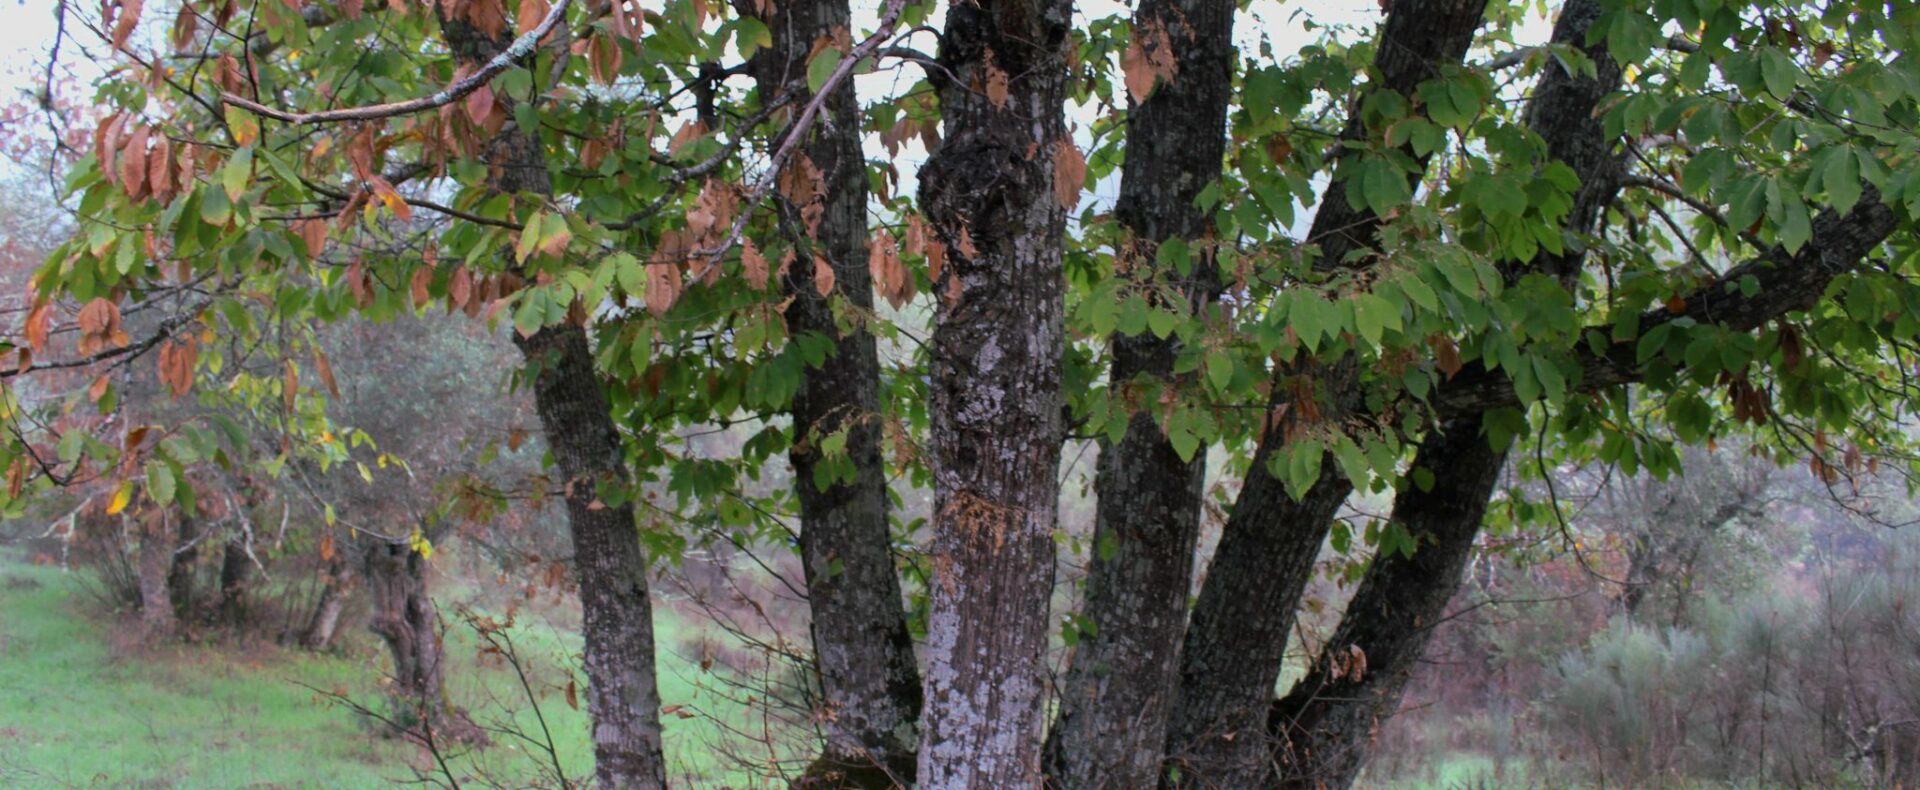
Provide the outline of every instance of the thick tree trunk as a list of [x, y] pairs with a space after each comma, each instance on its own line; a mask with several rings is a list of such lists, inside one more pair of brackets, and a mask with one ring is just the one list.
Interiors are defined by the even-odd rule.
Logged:
[[318, 651], [328, 649], [333, 643], [341, 616], [344, 610], [351, 581], [349, 566], [343, 559], [336, 557], [328, 566], [324, 573], [320, 595], [306, 624], [300, 633], [299, 642], [305, 648]]
[[218, 605], [218, 618], [221, 623], [228, 626], [237, 626], [244, 623], [246, 616], [246, 605], [256, 568], [243, 540], [237, 537], [226, 541], [223, 550], [220, 579], [220, 597]]
[[1487, 503], [1505, 460], [1507, 449], [1490, 446], [1479, 418], [1467, 418], [1436, 429], [1422, 443], [1411, 468], [1429, 470], [1435, 483], [1427, 492], [1409, 485], [1397, 496], [1391, 519], [1405, 526], [1419, 544], [1411, 557], [1396, 553], [1377, 555], [1350, 603], [1341, 624], [1306, 677], [1272, 709], [1269, 725], [1278, 739], [1275, 754], [1283, 787], [1308, 789], [1349, 787], [1364, 764], [1381, 721], [1392, 715], [1432, 630], [1439, 622], [1469, 560]]
[[920, 200], [949, 255], [934, 289], [938, 303], [932, 340], [931, 407], [932, 470], [935, 483], [933, 580], [918, 779], [922, 788], [1035, 788], [1041, 784], [1041, 742], [1047, 680], [1043, 659], [1048, 640], [1062, 419], [1064, 209], [1053, 190], [1053, 157], [1066, 136], [1062, 118], [1071, 0], [984, 0], [950, 6], [939, 59], [954, 78], [940, 89], [947, 135], [922, 170]]
[[[534, 401], [564, 498], [583, 613], [584, 654], [597, 781], [604, 787], [651, 789], [665, 786], [647, 562], [640, 547], [634, 507], [621, 496], [604, 502], [596, 493], [600, 485], [624, 490], [633, 484], [585, 329], [565, 322], [514, 339], [533, 372]], [[510, 128], [491, 141], [482, 157], [490, 166], [490, 186], [500, 192], [551, 195], [552, 185], [539, 140], [518, 128]], [[510, 43], [506, 38], [487, 38], [468, 24], [441, 19], [445, 41], [461, 62], [474, 66], [496, 55]]]
[[[1333, 458], [1324, 459], [1320, 480], [1297, 502], [1279, 481], [1264, 473], [1265, 461], [1285, 440], [1286, 430], [1268, 431], [1221, 539], [1192, 616], [1183, 647], [1181, 685], [1168, 737], [1167, 756], [1179, 770], [1176, 785], [1198, 787], [1246, 787], [1270, 773], [1264, 732], [1265, 714], [1284, 661], [1286, 641], [1301, 597], [1334, 514], [1352, 489]], [[1369, 90], [1391, 90], [1407, 96], [1447, 65], [1461, 63], [1482, 21], [1486, 0], [1400, 0], [1393, 4], [1381, 32], [1374, 65], [1380, 79]], [[1371, 247], [1381, 218], [1340, 198], [1341, 184], [1329, 186], [1306, 240], [1320, 249], [1314, 267], [1323, 272], [1346, 264], [1349, 254]], [[1276, 406], [1291, 389], [1282, 379], [1300, 375], [1323, 390], [1323, 414], [1337, 415], [1354, 406], [1357, 373], [1349, 360], [1298, 371], [1276, 372]], [[1357, 110], [1352, 111], [1341, 137], [1358, 141], [1369, 133]]]
[[[1102, 448], [1096, 475], [1098, 507], [1083, 613], [1097, 628], [1076, 646], [1062, 685], [1058, 717], [1047, 745], [1048, 781], [1061, 788], [1146, 788], [1158, 783], [1178, 668], [1177, 644], [1184, 630], [1202, 509], [1205, 452], [1183, 461], [1155, 422], [1147, 405], [1159, 402], [1154, 390], [1177, 385], [1172, 365], [1180, 350], [1177, 338], [1142, 335], [1112, 337], [1111, 381], [1116, 394], [1140, 404], [1122, 441]], [[1219, 289], [1218, 271], [1197, 259], [1190, 280], [1152, 265], [1158, 243], [1177, 237], [1197, 249], [1211, 230], [1210, 214], [1195, 204], [1199, 193], [1219, 179], [1224, 155], [1226, 110], [1232, 88], [1232, 0], [1146, 0], [1135, 11], [1135, 28], [1187, 31], [1169, 38], [1178, 64], [1175, 77], [1132, 108], [1129, 117], [1129, 143], [1115, 215], [1139, 244], [1132, 270], [1144, 279], [1171, 279], [1187, 297], [1182, 309], [1210, 310]]]
[[144, 513], [134, 521], [140, 531], [136, 559], [136, 577], [139, 596], [141, 625], [146, 639], [157, 640], [171, 635], [177, 622], [167, 581], [172, 569], [177, 537], [165, 510]]
[[[1397, 495], [1391, 520], [1404, 525], [1419, 543], [1412, 557], [1390, 553], [1374, 558], [1340, 625], [1305, 678], [1274, 707], [1268, 723], [1277, 745], [1273, 755], [1284, 786], [1306, 788], [1350, 786], [1364, 765], [1380, 721], [1395, 713], [1414, 667], [1470, 559], [1488, 499], [1506, 459], [1507, 447], [1493, 447], [1483, 435], [1481, 414], [1473, 414], [1443, 423], [1422, 439], [1412, 465], [1435, 475], [1431, 489], [1406, 486]], [[1592, 232], [1618, 188], [1622, 154], [1592, 109], [1621, 83], [1621, 69], [1601, 44], [1585, 49], [1595, 66], [1593, 77], [1576, 77], [1552, 65], [1535, 90], [1525, 121], [1546, 142], [1548, 158], [1569, 166], [1582, 180], [1564, 229], [1581, 237]], [[1587, 30], [1601, 12], [1599, 0], [1573, 0], [1563, 7], [1552, 37], [1555, 43], [1585, 46]], [[1580, 270], [1584, 254], [1577, 248], [1558, 256], [1544, 255], [1530, 268], [1515, 264], [1505, 267], [1510, 280], [1527, 271], [1545, 271], [1569, 285]]]
[[381, 638], [389, 649], [393, 664], [392, 680], [397, 700], [429, 716], [445, 704], [442, 695], [443, 666], [437, 612], [429, 593], [426, 560], [406, 544], [374, 540], [369, 542], [363, 562], [362, 573], [371, 601], [368, 629]]
[[[875, 338], [863, 327], [841, 334], [829, 302], [815, 289], [812, 266], [793, 266], [784, 286], [792, 301], [785, 314], [793, 334], [815, 333], [834, 340], [834, 352], [818, 369], [808, 369], [792, 407], [795, 442], [790, 454], [801, 513], [801, 547], [815, 654], [824, 704], [824, 750], [795, 786], [888, 788], [913, 782], [921, 688], [892, 555], [886, 470], [880, 448], [879, 369]], [[867, 254], [867, 174], [859, 137], [860, 115], [852, 80], [843, 82], [825, 101], [825, 114], [800, 149], [822, 175], [824, 210], [815, 236], [791, 241], [824, 257], [835, 272], [835, 294], [864, 314], [874, 308]], [[763, 102], [786, 94], [794, 107], [807, 103], [806, 66], [816, 39], [851, 25], [847, 0], [795, 0], [769, 4], [772, 41], [751, 63]], [[852, 467], [852, 479], [833, 478], [824, 490], [816, 483], [824, 462], [817, 441], [842, 429], [846, 432], [845, 451]], [[781, 205], [791, 218], [797, 207]]]

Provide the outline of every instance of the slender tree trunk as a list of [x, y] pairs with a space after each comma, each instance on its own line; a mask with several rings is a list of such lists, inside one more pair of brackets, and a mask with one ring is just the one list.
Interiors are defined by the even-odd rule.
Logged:
[[348, 563], [336, 556], [324, 572], [320, 595], [308, 620], [299, 637], [300, 644], [310, 650], [326, 650], [332, 645], [346, 603], [351, 581]]
[[[921, 688], [892, 555], [886, 470], [880, 449], [879, 368], [875, 339], [863, 326], [842, 335], [828, 299], [818, 294], [811, 266], [792, 266], [784, 288], [793, 299], [785, 314], [793, 334], [815, 333], [834, 340], [834, 351], [819, 368], [806, 371], [792, 408], [795, 443], [790, 453], [801, 512], [801, 546], [815, 656], [825, 705], [823, 752], [795, 786], [891, 788], [913, 782]], [[824, 257], [835, 272], [835, 299], [844, 299], [863, 315], [875, 309], [867, 257], [867, 172], [859, 136], [861, 118], [851, 79], [826, 99], [824, 116], [800, 150], [822, 174], [824, 210], [815, 235], [791, 241]], [[847, 0], [792, 0], [768, 4], [772, 42], [751, 63], [763, 102], [786, 94], [794, 107], [808, 103], [807, 64], [815, 40], [851, 25]], [[844, 429], [852, 479], [828, 478], [818, 440]], [[781, 205], [788, 218], [797, 217], [798, 206]]]
[[[515, 339], [532, 372], [534, 401], [564, 498], [583, 613], [584, 654], [597, 781], [604, 787], [652, 789], [665, 786], [647, 562], [640, 547], [634, 507], [624, 497], [598, 498], [600, 486], [626, 490], [633, 485], [608, 401], [599, 381], [586, 330], [564, 322]], [[540, 140], [515, 127], [491, 140], [482, 156], [490, 166], [489, 186], [501, 192], [551, 195], [552, 186]], [[442, 17], [441, 24], [447, 43], [459, 61], [473, 66], [492, 58], [511, 42], [504, 36], [491, 39], [467, 24]]]
[[[1422, 439], [1412, 465], [1435, 475], [1430, 489], [1406, 486], [1397, 495], [1391, 519], [1405, 526], [1418, 543], [1414, 555], [1386, 554], [1374, 558], [1341, 623], [1308, 674], [1273, 709], [1268, 723], [1278, 745], [1273, 756], [1285, 787], [1350, 787], [1365, 763], [1380, 722], [1396, 711], [1414, 666], [1454, 594], [1469, 560], [1493, 488], [1507, 457], [1507, 446], [1493, 446], [1483, 434], [1483, 416], [1473, 414], [1443, 423]], [[1620, 84], [1621, 70], [1601, 43], [1585, 49], [1595, 68], [1592, 77], [1577, 77], [1553, 65], [1537, 85], [1525, 119], [1547, 144], [1548, 157], [1573, 169], [1582, 182], [1563, 227], [1579, 237], [1593, 232], [1618, 188], [1622, 155], [1593, 109]], [[1562, 10], [1553, 34], [1553, 42], [1585, 47], [1587, 30], [1601, 13], [1600, 0], [1571, 0]], [[1510, 281], [1527, 271], [1546, 271], [1570, 287], [1585, 254], [1577, 247], [1560, 256], [1542, 255], [1531, 268], [1512, 263], [1505, 268]]]
[[[1179, 664], [1175, 646], [1184, 631], [1202, 510], [1205, 452], [1183, 461], [1152, 418], [1158, 390], [1191, 382], [1192, 375], [1174, 377], [1173, 363], [1180, 350], [1178, 339], [1145, 334], [1112, 338], [1111, 382], [1117, 395], [1139, 405], [1121, 442], [1102, 448], [1095, 479], [1098, 505], [1083, 614], [1097, 627], [1076, 646], [1062, 685], [1059, 713], [1046, 749], [1049, 781], [1062, 788], [1146, 788], [1158, 783]], [[1180, 309], [1211, 310], [1220, 285], [1210, 254], [1196, 254], [1190, 280], [1153, 266], [1157, 244], [1172, 237], [1200, 250], [1211, 231], [1211, 215], [1197, 206], [1198, 194], [1219, 179], [1224, 155], [1226, 110], [1232, 87], [1232, 32], [1235, 4], [1229, 0], [1146, 0], [1135, 11], [1135, 28], [1187, 31], [1168, 38], [1178, 63], [1175, 77], [1132, 108], [1129, 117], [1129, 143], [1115, 215], [1137, 243], [1132, 271], [1146, 279], [1170, 278], [1187, 299]]]
[[141, 515], [135, 521], [140, 531], [136, 559], [136, 573], [142, 625], [145, 639], [157, 640], [171, 635], [177, 622], [167, 582], [172, 566], [177, 538], [165, 510], [157, 509]]
[[933, 334], [930, 408], [934, 505], [934, 548], [925, 699], [918, 776], [921, 788], [1037, 788], [1041, 783], [1041, 743], [1047, 679], [1043, 659], [1048, 640], [1062, 427], [1063, 256], [1065, 211], [1053, 188], [1053, 157], [1066, 136], [1062, 115], [1072, 8], [1070, 0], [984, 0], [951, 5], [938, 59], [954, 78], [940, 88], [947, 135], [922, 170], [920, 200], [949, 255], [934, 289], [938, 303]]
[[1395, 501], [1392, 520], [1405, 526], [1419, 544], [1411, 557], [1396, 553], [1377, 555], [1350, 603], [1341, 624], [1308, 675], [1272, 709], [1269, 725], [1277, 737], [1276, 761], [1281, 767], [1281, 787], [1312, 789], [1349, 787], [1364, 765], [1381, 721], [1392, 715], [1434, 626], [1438, 625], [1468, 563], [1488, 500], [1505, 460], [1507, 449], [1491, 447], [1478, 417], [1462, 419], [1435, 430], [1422, 442], [1412, 467], [1431, 471], [1435, 482], [1431, 490], [1404, 487]]
[[[1167, 756], [1180, 770], [1179, 786], [1244, 788], [1269, 773], [1265, 732], [1266, 711], [1284, 661], [1286, 643], [1298, 605], [1335, 512], [1352, 488], [1331, 456], [1322, 463], [1323, 475], [1301, 500], [1292, 500], [1279, 480], [1260, 471], [1250, 474], [1231, 514], [1195, 608], [1183, 648], [1181, 683], [1168, 737]], [[1482, 21], [1486, 0], [1397, 0], [1382, 27], [1374, 67], [1380, 78], [1370, 90], [1390, 90], [1409, 96], [1444, 66], [1461, 63]], [[1371, 247], [1381, 218], [1340, 198], [1341, 183], [1330, 186], [1311, 227], [1307, 242], [1320, 248], [1315, 268], [1323, 272], [1347, 264], [1349, 254]], [[1296, 378], [1318, 388], [1324, 414], [1339, 415], [1355, 406], [1357, 371], [1349, 360], [1276, 373], [1275, 405], [1283, 404]], [[1253, 469], [1265, 470], [1265, 461], [1285, 440], [1286, 430], [1270, 430], [1260, 445]], [[1343, 139], [1365, 139], [1369, 132], [1357, 110], [1350, 112]]]

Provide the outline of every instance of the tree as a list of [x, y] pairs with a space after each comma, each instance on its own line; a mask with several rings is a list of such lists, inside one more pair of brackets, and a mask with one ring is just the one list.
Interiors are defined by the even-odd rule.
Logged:
[[[163, 53], [137, 35], [139, 5], [117, 1], [85, 24], [130, 67], [99, 84], [110, 114], [68, 182], [84, 226], [41, 270], [23, 338], [47, 369], [82, 367], [167, 348], [171, 381], [212, 373], [178, 355], [190, 332], [238, 332], [229, 303], [256, 297], [293, 322], [418, 312], [434, 302], [513, 327], [550, 452], [547, 487], [565, 501], [583, 605], [600, 780], [628, 786], [662, 783], [647, 587], [648, 562], [717, 531], [741, 542], [782, 543], [797, 519], [827, 725], [810, 780], [873, 786], [912, 778], [925, 787], [1346, 785], [1353, 781], [1474, 548], [1500, 469], [1520, 452], [1665, 470], [1671, 441], [1747, 433], [1834, 483], [1874, 462], [1912, 464], [1899, 424], [1920, 293], [1910, 282], [1916, 209], [1914, 16], [1907, 8], [1568, 0], [1547, 43], [1522, 47], [1526, 8], [1480, 0], [1396, 0], [1372, 32], [1328, 32], [1293, 56], [1232, 52], [1234, 5], [1146, 2], [1128, 16], [1078, 22], [1070, 2], [952, 4], [932, 58], [908, 46], [935, 9], [893, 0], [858, 34], [839, 2], [607, 4], [497, 0], [294, 9], [193, 0], [178, 9]], [[1086, 608], [1066, 620], [1070, 656], [1052, 732], [1046, 733], [1061, 443], [1072, 435], [1102, 440]], [[1355, 599], [1297, 687], [1275, 700], [1297, 609], [1324, 551], [1354, 552]], [[924, 591], [895, 577], [888, 473], [932, 482]], [[15, 501], [90, 469], [116, 469], [125, 448], [81, 441], [50, 465], [22, 431], [4, 449]], [[1189, 618], [1207, 453], [1240, 485]], [[913, 195], [896, 195], [899, 167], [855, 153], [867, 141], [929, 148]], [[852, 77], [906, 64], [927, 76], [858, 110]], [[1392, 496], [1393, 514], [1359, 531], [1335, 516], [1355, 491]], [[102, 318], [172, 298], [161, 328], [118, 339]], [[782, 455], [800, 472], [794, 491], [752, 494], [744, 483]], [[737, 450], [711, 458], [683, 434], [719, 425], [752, 432]], [[86, 345], [47, 365], [55, 314], [70, 315]], [[1109, 213], [1080, 194], [1118, 169], [1121, 197]], [[901, 337], [915, 350], [884, 375], [876, 344]], [[915, 695], [908, 634], [924, 628], [927, 666]], [[168, 72], [169, 58], [192, 48], [204, 74]], [[924, 623], [900, 608], [901, 592], [926, 598]], [[1312, 224], [1298, 242], [1285, 232], [1308, 205]]]

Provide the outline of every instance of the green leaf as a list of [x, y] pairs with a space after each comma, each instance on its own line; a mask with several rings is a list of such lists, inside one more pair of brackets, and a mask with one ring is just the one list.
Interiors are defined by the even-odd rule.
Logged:
[[1858, 202], [1862, 194], [1861, 175], [1855, 153], [1851, 147], [1840, 145], [1828, 161], [1822, 177], [1829, 204], [1842, 214], [1848, 213]]
[[244, 192], [252, 173], [253, 146], [246, 146], [238, 149], [223, 168], [220, 175], [221, 184], [229, 199], [236, 203]]
[[1206, 374], [1215, 389], [1223, 391], [1227, 389], [1232, 381], [1234, 370], [1234, 365], [1230, 354], [1223, 350], [1216, 349], [1208, 353], [1205, 359]]
[[809, 91], [818, 94], [844, 57], [844, 53], [837, 49], [829, 47], [821, 50], [807, 65], [807, 82]]
[[149, 460], [145, 466], [148, 493], [158, 505], [165, 506], [173, 502], [176, 491], [176, 481], [171, 470], [165, 463], [158, 460]]

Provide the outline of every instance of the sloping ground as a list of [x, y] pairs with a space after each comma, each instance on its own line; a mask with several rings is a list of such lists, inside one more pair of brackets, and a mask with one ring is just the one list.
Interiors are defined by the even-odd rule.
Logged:
[[[95, 607], [76, 572], [31, 565], [0, 549], [0, 787], [281, 788], [385, 787], [407, 782], [433, 762], [422, 748], [382, 737], [350, 710], [331, 703], [313, 689], [341, 692], [363, 702], [377, 702], [385, 657], [357, 629], [347, 635], [351, 646], [341, 654], [317, 655], [265, 645], [177, 645], [154, 649], [133, 646], [128, 627]], [[666, 716], [667, 743], [679, 786], [768, 787], [767, 781], [725, 768], [744, 755], [725, 756], [713, 744], [770, 726], [744, 707], [714, 694], [714, 677], [681, 653], [696, 628], [664, 606], [658, 612], [661, 640], [661, 691], [673, 715]], [[522, 614], [512, 632], [564, 770], [576, 777], [590, 773], [586, 716], [566, 703], [567, 667], [579, 647], [563, 616]], [[511, 668], [496, 659], [482, 659], [472, 633], [458, 624], [447, 601], [459, 598], [457, 587], [441, 597], [449, 628], [449, 693], [483, 725], [509, 724], [539, 740], [541, 724]], [[463, 784], [486, 786], [482, 774], [513, 783], [527, 783], [550, 758], [512, 735], [494, 735], [494, 746], [452, 761]]]

